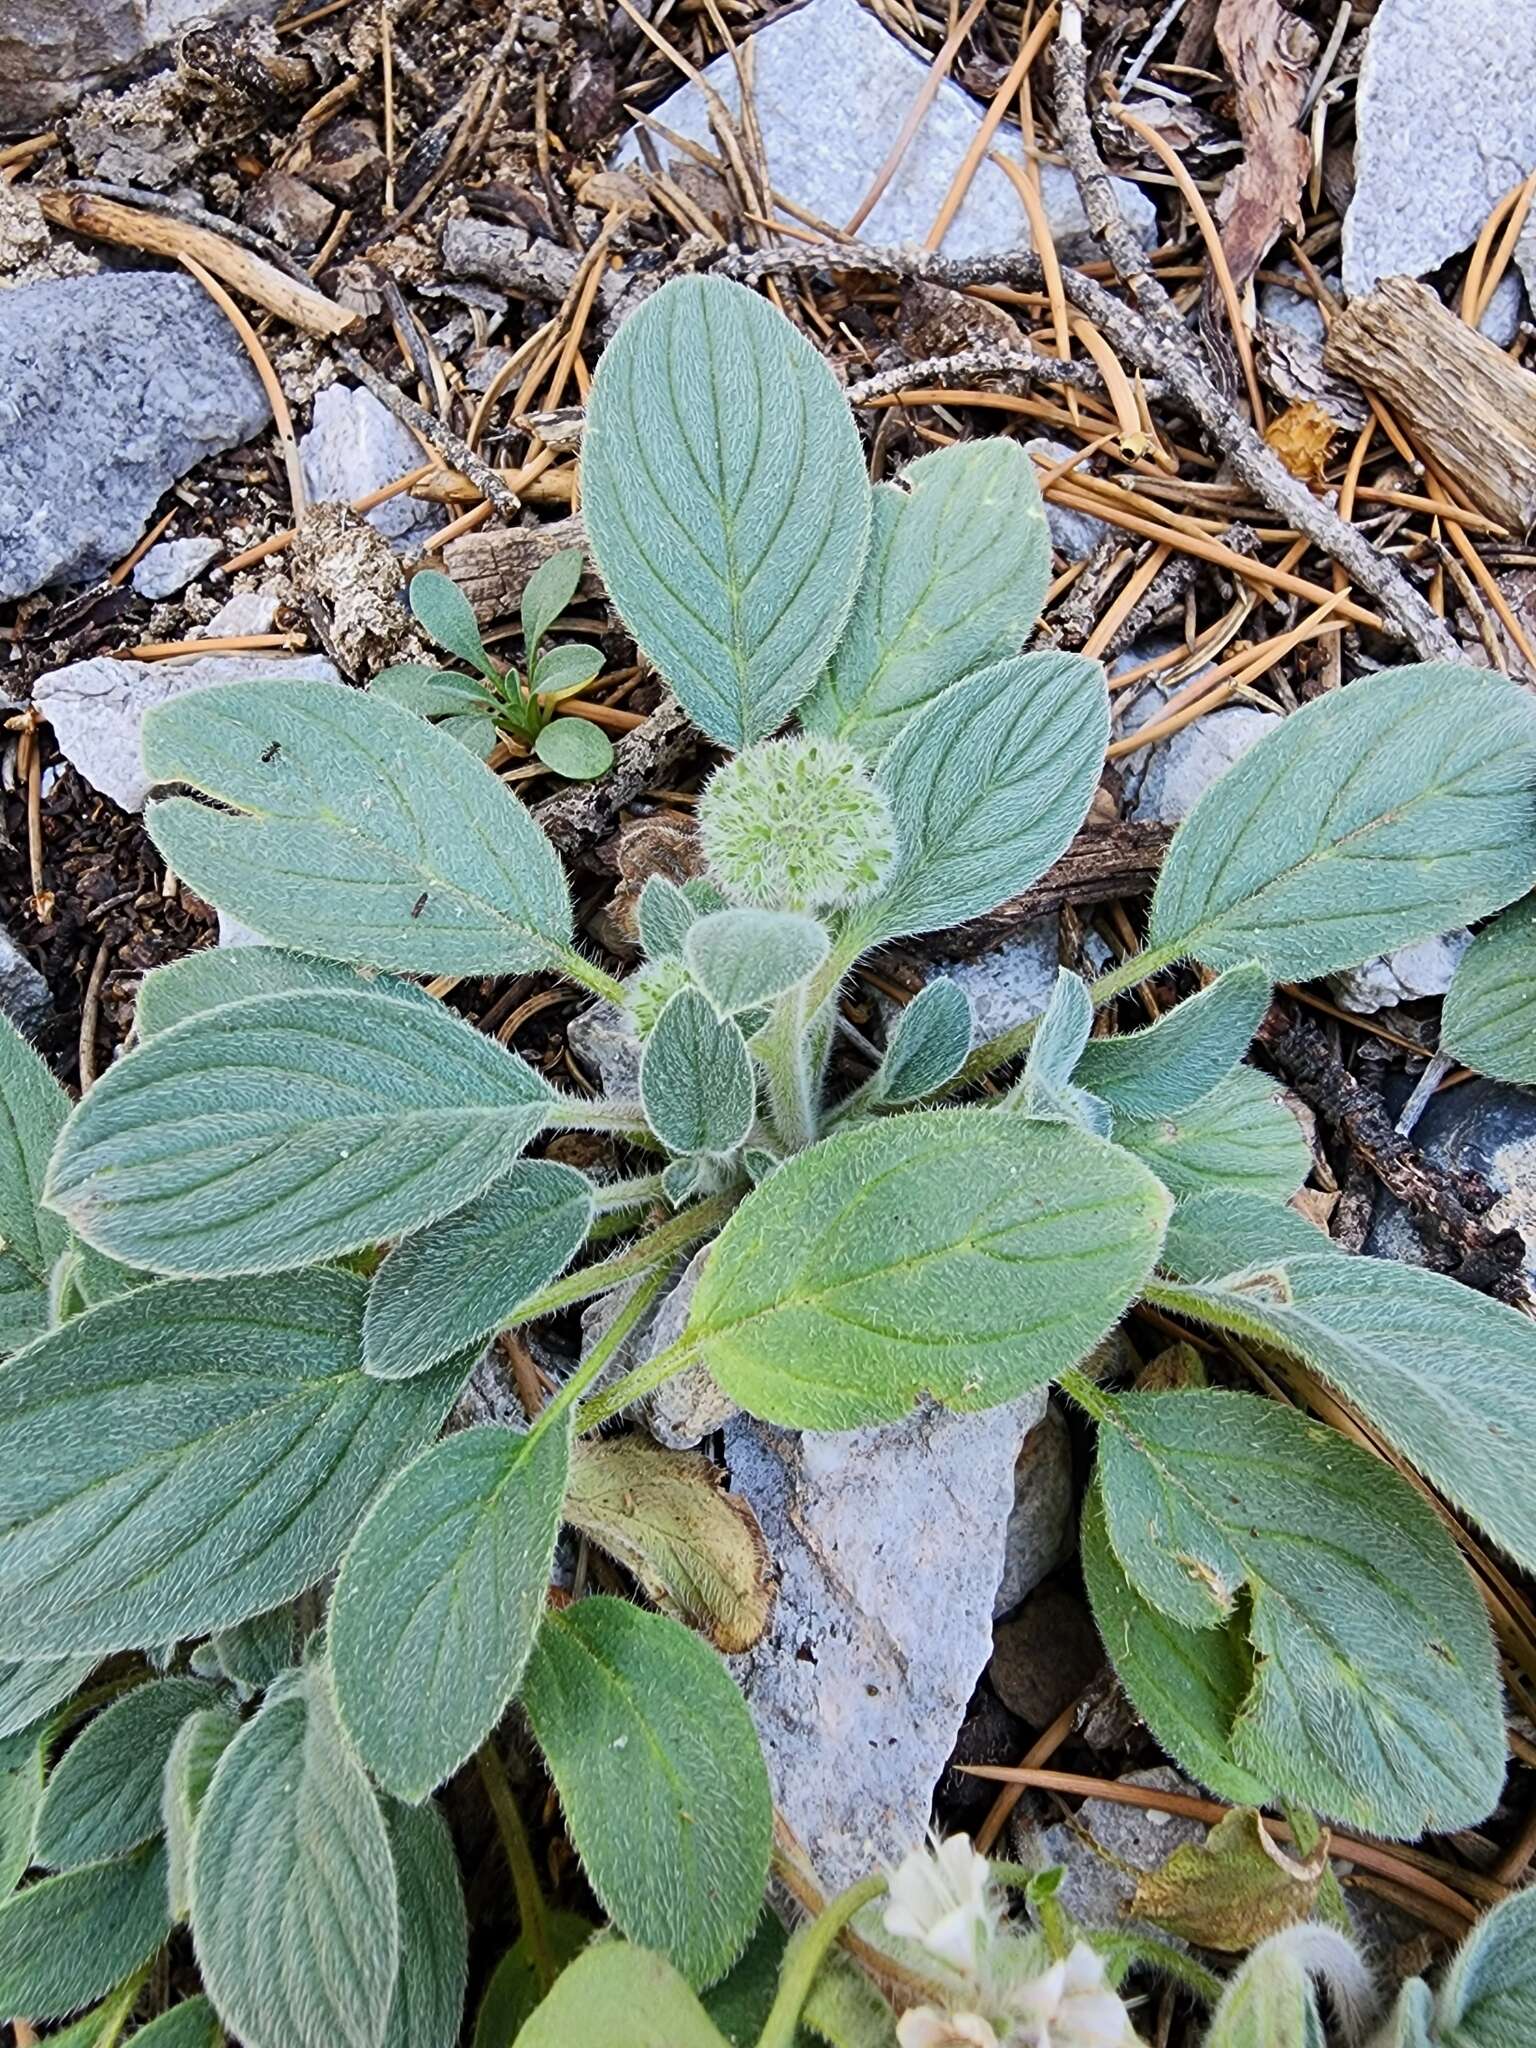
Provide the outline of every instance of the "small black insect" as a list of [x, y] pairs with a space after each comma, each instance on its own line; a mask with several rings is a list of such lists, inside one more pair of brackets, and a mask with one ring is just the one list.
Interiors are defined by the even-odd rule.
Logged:
[[423, 891], [411, 908], [410, 915], [412, 919], [418, 918], [427, 903], [429, 891]]
[[260, 759], [262, 764], [268, 764], [280, 753], [280, 743], [274, 741], [268, 744], [261, 754]]

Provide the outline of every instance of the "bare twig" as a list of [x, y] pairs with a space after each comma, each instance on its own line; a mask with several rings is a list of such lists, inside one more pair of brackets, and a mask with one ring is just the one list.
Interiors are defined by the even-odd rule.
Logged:
[[1104, 376], [1095, 366], [1026, 350], [976, 348], [945, 356], [933, 356], [881, 372], [848, 387], [845, 395], [851, 405], [865, 404], [938, 379], [948, 383], [967, 378], [981, 378], [1028, 386], [1051, 382], [1097, 393], [1106, 389]]

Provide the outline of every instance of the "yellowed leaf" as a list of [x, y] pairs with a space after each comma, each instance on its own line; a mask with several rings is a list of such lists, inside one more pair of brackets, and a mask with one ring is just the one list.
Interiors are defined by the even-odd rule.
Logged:
[[1323, 1834], [1310, 1856], [1302, 1859], [1271, 1836], [1261, 1815], [1253, 1808], [1238, 1808], [1225, 1815], [1202, 1844], [1186, 1845], [1175, 1851], [1159, 1869], [1140, 1877], [1129, 1912], [1200, 1946], [1223, 1952], [1244, 1952], [1274, 1932], [1313, 1916], [1328, 1860], [1328, 1836]]
[[1269, 424], [1265, 438], [1292, 474], [1309, 483], [1321, 482], [1338, 428], [1333, 418], [1315, 400], [1306, 400], [1292, 405]]

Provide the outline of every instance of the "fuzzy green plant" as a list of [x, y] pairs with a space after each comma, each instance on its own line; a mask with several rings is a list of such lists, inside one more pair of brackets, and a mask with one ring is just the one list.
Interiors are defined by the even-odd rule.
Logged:
[[[620, 327], [595, 376], [582, 461], [584, 519], [601, 579], [642, 652], [726, 756], [700, 802], [705, 879], [647, 884], [638, 908], [645, 961], [621, 984], [581, 950], [562, 866], [525, 807], [421, 697], [272, 680], [184, 693], [147, 719], [148, 830], [178, 875], [268, 943], [186, 959], [146, 978], [132, 1047], [74, 1108], [15, 1036], [0, 1040], [0, 1323], [15, 1354], [0, 1375], [0, 1835], [14, 1896], [0, 1906], [0, 2008], [50, 2020], [115, 1997], [184, 1920], [215, 2012], [251, 2048], [449, 2048], [460, 2028], [465, 1930], [457, 1874], [430, 1795], [478, 1753], [525, 1922], [487, 2048], [523, 2024], [579, 1940], [542, 1906], [492, 1737], [514, 1701], [545, 1758], [594, 1895], [631, 1948], [604, 1947], [605, 2048], [704, 2041], [693, 2008], [754, 1942], [770, 1860], [770, 1786], [748, 1714], [716, 1647], [744, 1648], [764, 1623], [749, 1534], [701, 1465], [599, 1430], [687, 1369], [766, 1422], [816, 1431], [898, 1421], [924, 1399], [978, 1411], [1054, 1382], [1093, 1419], [1099, 1449], [1081, 1540], [1093, 1608], [1124, 1687], [1169, 1755], [1223, 1799], [1311, 1812], [1389, 1837], [1475, 1826], [1500, 1797], [1505, 1741], [1493, 1640], [1477, 1590], [1442, 1520], [1399, 1472], [1297, 1409], [1223, 1388], [1123, 1393], [1083, 1366], [1135, 1302], [1302, 1364], [1513, 1561], [1535, 1567], [1536, 1332], [1525, 1318], [1433, 1272], [1343, 1254], [1287, 1205], [1310, 1161], [1273, 1081], [1244, 1058], [1277, 981], [1316, 977], [1517, 903], [1536, 881], [1536, 703], [1505, 677], [1437, 662], [1374, 675], [1293, 712], [1206, 793], [1173, 837], [1138, 951], [1091, 984], [1063, 972], [1044, 1016], [980, 1043], [964, 991], [940, 978], [907, 1007], [861, 1073], [832, 1060], [843, 980], [872, 948], [976, 919], [1031, 887], [1072, 842], [1100, 779], [1110, 719], [1100, 664], [1064, 651], [1023, 652], [1050, 578], [1046, 523], [1028, 457], [1006, 439], [945, 448], [871, 490], [856, 426], [822, 359], [762, 298], [694, 278], [660, 289]], [[554, 974], [627, 1010], [643, 1043], [637, 1093], [611, 1098], [566, 1090], [428, 995], [417, 977]], [[603, 1297], [604, 1332], [528, 1423], [446, 1427], [487, 1340]], [[613, 1551], [652, 1600], [547, 1598], [563, 1526]], [[1205, 985], [1143, 1030], [1092, 1035], [1117, 997], [1184, 961]], [[669, 1341], [647, 1335], [649, 1312], [688, 1258], [708, 1249]], [[563, 1131], [604, 1134], [614, 1165], [585, 1174], [537, 1149]], [[675, 2029], [647, 2027], [636, 1969], [673, 2001]], [[788, 1991], [763, 2023], [775, 2048], [799, 2007]]]

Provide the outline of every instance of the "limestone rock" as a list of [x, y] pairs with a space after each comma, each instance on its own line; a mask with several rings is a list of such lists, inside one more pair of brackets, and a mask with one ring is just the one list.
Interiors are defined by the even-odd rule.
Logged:
[[46, 118], [71, 109], [83, 94], [117, 76], [123, 75], [194, 22], [235, 21], [274, 11], [270, 0], [83, 0], [0, 0], [0, 78], [5, 88], [0, 100], [0, 130], [40, 125]]
[[[307, 492], [313, 503], [355, 500], [422, 466], [422, 450], [403, 425], [371, 392], [363, 388], [336, 383], [315, 394], [311, 427], [300, 439], [300, 458]], [[403, 494], [378, 505], [362, 516], [400, 553], [413, 554], [443, 522], [443, 511]]]

